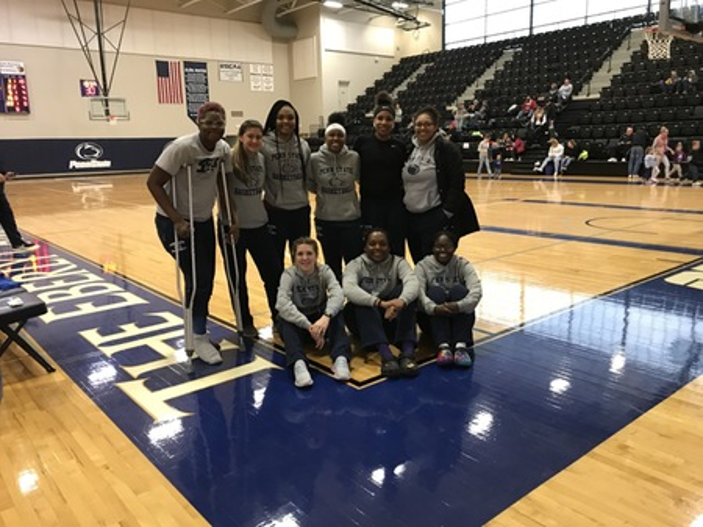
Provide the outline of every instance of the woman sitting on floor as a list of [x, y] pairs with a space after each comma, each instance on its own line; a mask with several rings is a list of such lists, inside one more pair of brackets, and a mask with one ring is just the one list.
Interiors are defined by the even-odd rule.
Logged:
[[317, 243], [313, 238], [303, 237], [294, 241], [292, 247], [292, 257], [294, 265], [286, 269], [281, 277], [276, 306], [279, 317], [279, 331], [285, 346], [288, 367], [293, 369], [295, 386], [299, 388], [311, 386], [313, 381], [307, 366], [304, 347], [306, 342], [313, 342], [317, 350], [321, 348], [329, 341], [333, 363], [334, 378], [341, 381], [347, 381], [350, 377], [349, 365], [350, 345], [341, 314], [344, 298], [341, 288], [331, 268], [325, 264], [319, 265], [317, 261], [319, 252]]
[[[418, 282], [414, 272], [404, 259], [390, 254], [389, 240], [386, 231], [379, 229], [372, 229], [366, 233], [364, 240], [364, 254], [353, 260], [345, 268], [343, 278], [343, 289], [348, 302], [345, 308], [345, 318], [351, 333], [360, 338], [362, 348], [378, 350], [382, 360], [382, 375], [389, 377], [406, 376], [415, 376], [418, 372], [414, 358], [416, 345], [416, 299], [418, 295]], [[402, 352], [397, 360], [390, 348], [391, 343], [397, 346]]]
[[420, 261], [415, 269], [420, 287], [419, 294], [420, 309], [428, 316], [431, 336], [438, 347], [437, 363], [440, 367], [455, 364], [460, 367], [471, 368], [473, 361], [473, 329], [475, 322], [475, 310], [482, 296], [481, 282], [472, 264], [462, 257], [454, 255], [458, 244], [455, 237], [451, 232], [443, 231], [434, 236], [433, 254]]

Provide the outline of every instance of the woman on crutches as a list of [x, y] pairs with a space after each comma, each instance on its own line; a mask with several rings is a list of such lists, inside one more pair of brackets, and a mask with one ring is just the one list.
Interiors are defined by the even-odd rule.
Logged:
[[[223, 162], [227, 173], [232, 171], [230, 147], [222, 138], [225, 130], [225, 109], [217, 103], [209, 102], [199, 108], [197, 119], [199, 132], [180, 137], [167, 145], [152, 169], [146, 184], [157, 204], [156, 221], [157, 233], [164, 247], [176, 260], [183, 274], [185, 283], [185, 304], [193, 309], [186, 308], [186, 350], [209, 365], [222, 362], [221, 355], [209, 340], [206, 324], [209, 302], [213, 289], [215, 269], [215, 232], [212, 211], [218, 191], [218, 182]], [[236, 222], [231, 220], [228, 235], [236, 236]], [[193, 335], [193, 348], [189, 349], [189, 329]], [[192, 326], [188, 313], [192, 314]]]
[[270, 311], [272, 323], [275, 322], [277, 291], [281, 274], [283, 270], [278, 259], [273, 237], [268, 228], [268, 215], [262, 199], [265, 176], [264, 157], [260, 150], [263, 134], [263, 126], [256, 120], [245, 120], [238, 130], [238, 141], [232, 152], [233, 172], [227, 179], [228, 194], [231, 204], [236, 212], [239, 230], [235, 248], [236, 260], [231, 255], [231, 251], [227, 252], [228, 248], [221, 244], [224, 260], [228, 268], [228, 279], [235, 280], [237, 290], [229, 288], [235, 313], [239, 313], [238, 324], [241, 324], [242, 335], [247, 338], [256, 338], [258, 334], [249, 306], [249, 298], [246, 279], [247, 267], [246, 253], [250, 253], [263, 282]]

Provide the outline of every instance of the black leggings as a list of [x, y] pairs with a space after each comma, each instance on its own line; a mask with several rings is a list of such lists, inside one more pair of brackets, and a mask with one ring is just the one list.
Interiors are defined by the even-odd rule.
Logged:
[[[193, 306], [193, 328], [195, 334], [204, 334], [206, 330], [206, 320], [209, 313], [209, 301], [212, 294], [215, 271], [215, 235], [213, 218], [205, 221], [193, 223], [194, 230], [195, 262], [195, 290]], [[185, 298], [187, 304], [193, 293], [193, 277], [191, 255], [191, 239], [179, 239], [179, 266], [184, 276], [185, 286]], [[174, 257], [175, 236], [173, 222], [167, 217], [157, 214], [155, 220], [158, 236], [164, 248]]]

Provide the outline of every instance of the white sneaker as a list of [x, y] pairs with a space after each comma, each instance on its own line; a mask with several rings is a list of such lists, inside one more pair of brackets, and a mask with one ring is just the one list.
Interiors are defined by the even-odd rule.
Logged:
[[294, 374], [295, 380], [294, 382], [296, 387], [301, 388], [312, 386], [314, 382], [310, 374], [306, 364], [304, 360], [297, 360], [294, 364]]
[[350, 371], [348, 362], [347, 358], [343, 356], [340, 356], [335, 359], [332, 369], [334, 375], [334, 379], [341, 381], [348, 381], [350, 378]]
[[193, 358], [198, 358], [207, 364], [214, 365], [222, 363], [223, 360], [218, 350], [211, 344], [207, 333], [202, 335], [196, 334], [194, 335], [195, 347]]
[[694, 182], [693, 181], [692, 186], [698, 187], [701, 187], [703, 184], [702, 182], [698, 181]]

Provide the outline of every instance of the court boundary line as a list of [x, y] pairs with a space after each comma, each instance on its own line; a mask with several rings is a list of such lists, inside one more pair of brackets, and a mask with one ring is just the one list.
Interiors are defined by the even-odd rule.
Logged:
[[703, 210], [683, 209], [654, 208], [629, 205], [605, 204], [589, 203], [565, 201], [556, 202], [547, 200], [529, 199], [514, 199], [523, 203], [538, 204], [560, 205], [565, 206], [584, 207], [603, 208], [621, 210], [649, 211], [656, 212], [677, 213], [703, 215]]
[[691, 255], [699, 257], [703, 256], [703, 250], [699, 249], [685, 248], [635, 242], [631, 242], [620, 240], [614, 240], [596, 237], [592, 237], [577, 235], [572, 235], [549, 232], [537, 232], [524, 229], [519, 229], [507, 227], [485, 226], [481, 226], [482, 231], [506, 234], [518, 235], [555, 240], [589, 243], [619, 247], [675, 253]]
[[[576, 302], [529, 321], [522, 322], [494, 333], [479, 331], [485, 335], [476, 339], [474, 345], [474, 350], [477, 355], [481, 352], [480, 347], [502, 337], [513, 333], [593, 301], [607, 297], [657, 279], [681, 269], [703, 263], [703, 256], [700, 255], [701, 251], [697, 251], [699, 257], [691, 261], [681, 263], [668, 269]], [[111, 271], [110, 274], [114, 274], [123, 280], [147, 291], [176, 306], [181, 305], [175, 299], [133, 278], [126, 276], [122, 271]], [[57, 244], [50, 243], [44, 239], [27, 232], [35, 239], [40, 240], [48, 245], [63, 251], [81, 261], [100, 269], [102, 268], [100, 264], [86, 257], [80, 255]], [[387, 380], [381, 376], [379, 370], [379, 374], [362, 381], [351, 379], [343, 384], [361, 390]], [[274, 341], [269, 341], [258, 337], [251, 342], [285, 357], [285, 350]], [[317, 361], [311, 361], [312, 367], [325, 375], [332, 376], [331, 369]], [[219, 316], [209, 315], [209, 318], [226, 328], [236, 330], [236, 326], [223, 320]], [[434, 355], [430, 355], [427, 359], [418, 360], [418, 366], [423, 367], [435, 361]], [[482, 229], [491, 232], [500, 232], [513, 229], [506, 229], [495, 227], [482, 227]], [[559, 239], [559, 235], [553, 234], [544, 238]], [[535, 233], [530, 234], [525, 233], [537, 237], [543, 236]], [[422, 339], [421, 335], [418, 339], [418, 346]]]

